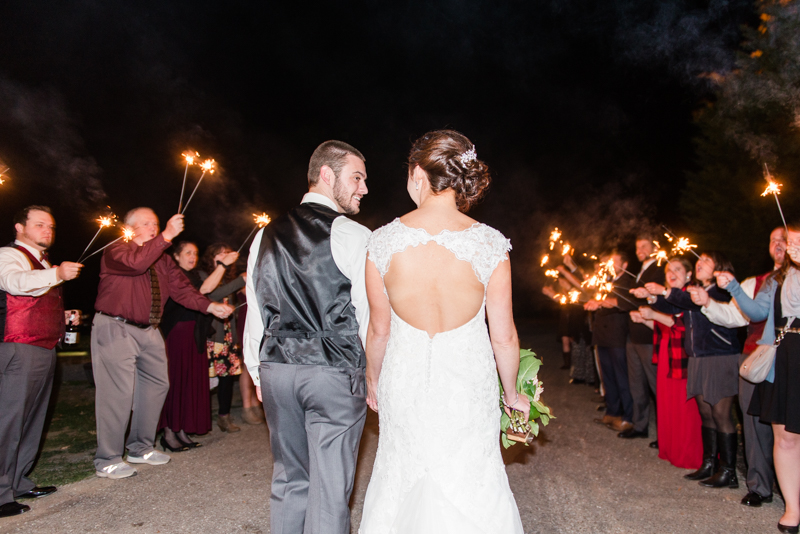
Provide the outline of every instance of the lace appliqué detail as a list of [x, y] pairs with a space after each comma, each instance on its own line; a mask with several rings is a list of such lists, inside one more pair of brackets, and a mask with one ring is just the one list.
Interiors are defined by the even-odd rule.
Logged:
[[415, 247], [432, 241], [448, 249], [459, 259], [470, 263], [478, 279], [486, 286], [494, 270], [500, 262], [508, 259], [507, 253], [512, 249], [510, 241], [497, 230], [481, 223], [476, 223], [463, 231], [453, 231], [445, 230], [435, 235], [431, 235], [423, 229], [408, 227], [397, 218], [390, 223], [373, 232], [368, 243], [368, 257], [377, 267], [382, 277], [387, 273], [393, 255], [404, 250], [410, 246]]

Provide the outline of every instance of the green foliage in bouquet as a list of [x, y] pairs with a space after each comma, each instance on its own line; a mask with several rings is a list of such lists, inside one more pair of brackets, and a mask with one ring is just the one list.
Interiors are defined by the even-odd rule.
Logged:
[[500, 383], [501, 433], [501, 440], [505, 449], [517, 443], [507, 438], [507, 432], [510, 426], [517, 426], [521, 424], [529, 427], [534, 437], [539, 435], [540, 424], [546, 426], [553, 417], [549, 408], [540, 399], [543, 388], [542, 383], [538, 381], [538, 371], [542, 363], [532, 350], [520, 349], [520, 364], [516, 384], [516, 392], [525, 394], [530, 400], [530, 414], [529, 421], [512, 421], [503, 408], [503, 387]]

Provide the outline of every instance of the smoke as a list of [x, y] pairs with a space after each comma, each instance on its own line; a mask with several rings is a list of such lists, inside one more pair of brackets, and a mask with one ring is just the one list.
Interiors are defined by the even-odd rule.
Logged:
[[78, 208], [101, 205], [105, 202], [106, 197], [100, 178], [102, 171], [94, 159], [86, 154], [85, 146], [74, 119], [68, 111], [62, 97], [54, 90], [32, 90], [0, 76], [0, 119], [6, 129], [19, 132], [26, 147], [36, 155], [45, 172], [40, 175], [36, 173], [31, 179], [43, 181], [56, 188], [66, 203]]

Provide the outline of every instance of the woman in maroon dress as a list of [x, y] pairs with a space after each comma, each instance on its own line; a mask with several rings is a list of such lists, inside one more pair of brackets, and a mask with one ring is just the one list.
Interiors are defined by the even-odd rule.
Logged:
[[[631, 312], [632, 320], [643, 323], [654, 329], [654, 346], [653, 363], [657, 365], [657, 418], [659, 458], [667, 460], [676, 467], [691, 469], [698, 469], [702, 462], [701, 420], [696, 403], [692, 400], [687, 400], [687, 376], [688, 358], [683, 346], [685, 331], [682, 314], [670, 315], [657, 312], [648, 307], [643, 307], [638, 311]], [[674, 257], [666, 265], [666, 281], [668, 287], [683, 290], [691, 279], [693, 266], [683, 257]]]
[[[208, 360], [206, 349], [206, 320], [204, 315], [184, 307], [169, 299], [166, 304], [161, 324], [162, 333], [165, 337], [170, 386], [159, 423], [159, 430], [165, 430], [160, 442], [166, 451], [179, 452], [201, 445], [189, 439], [188, 434], [205, 434], [211, 430], [211, 407], [210, 402]], [[213, 301], [220, 298], [216, 288], [225, 272], [224, 268], [219, 269], [203, 280], [195, 268], [198, 262], [198, 247], [193, 243], [184, 241], [176, 243], [173, 258], [192, 284]], [[226, 266], [236, 262], [238, 255], [234, 252], [215, 258]]]

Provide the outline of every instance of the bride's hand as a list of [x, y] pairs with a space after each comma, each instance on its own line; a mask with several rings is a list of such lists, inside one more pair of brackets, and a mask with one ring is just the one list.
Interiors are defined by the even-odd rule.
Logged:
[[510, 399], [505, 396], [505, 410], [507, 415], [511, 416], [511, 412], [510, 408], [524, 413], [526, 422], [529, 418], [530, 412], [530, 400], [525, 394], [519, 393], [517, 398], [513, 397]]
[[377, 393], [377, 381], [374, 381], [369, 378], [366, 379], [367, 387], [367, 394], [366, 401], [369, 407], [370, 408], [377, 413], [378, 412]]

